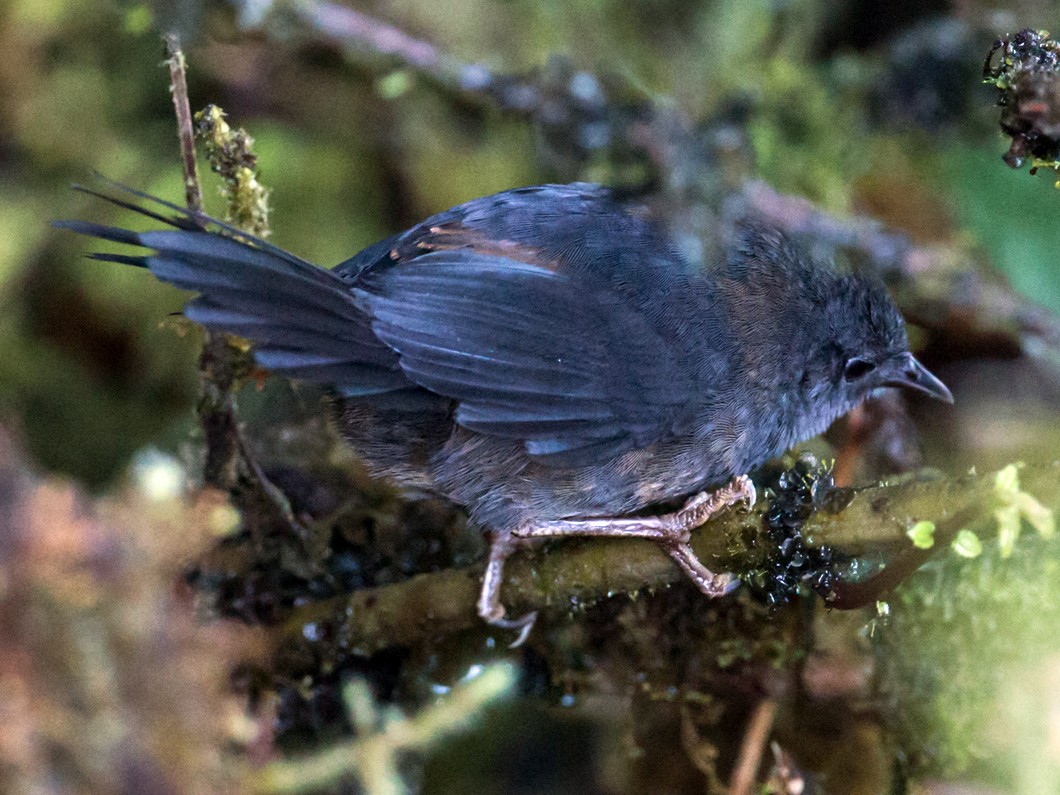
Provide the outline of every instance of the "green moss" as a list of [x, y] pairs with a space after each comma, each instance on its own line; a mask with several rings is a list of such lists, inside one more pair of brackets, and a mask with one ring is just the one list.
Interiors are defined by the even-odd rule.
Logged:
[[[1055, 684], [1048, 683], [1060, 637], [1060, 545], [1036, 535], [1024, 535], [1007, 560], [993, 543], [977, 558], [943, 554], [922, 570], [891, 600], [891, 617], [874, 632], [880, 667], [880, 692], [886, 700], [889, 721], [914, 777], [934, 775], [972, 777], [1007, 792], [1055, 792], [1060, 784], [1060, 765], [1053, 764], [1045, 746], [1047, 711]], [[1034, 789], [1023, 788], [1027, 781], [1035, 781]]]
[[751, 121], [748, 131], [755, 153], [758, 174], [778, 190], [804, 195], [831, 210], [843, 210], [848, 207], [852, 181], [868, 167], [858, 114], [829, 83], [824, 72], [778, 57], [767, 64], [763, 74], [755, 74], [755, 93], [759, 96], [761, 108]]

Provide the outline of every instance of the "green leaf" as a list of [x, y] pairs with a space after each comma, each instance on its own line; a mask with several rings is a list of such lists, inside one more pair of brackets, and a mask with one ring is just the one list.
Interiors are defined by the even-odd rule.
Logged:
[[1018, 464], [1010, 464], [999, 471], [995, 478], [995, 489], [999, 496], [1006, 496], [1013, 495], [1019, 492]]
[[930, 521], [923, 520], [915, 523], [912, 527], [907, 530], [907, 535], [918, 549], [929, 549], [933, 547], [934, 543], [934, 535], [936, 528], [935, 524]]
[[960, 556], [966, 558], [975, 558], [982, 554], [983, 550], [983, 546], [981, 541], [977, 535], [972, 531], [967, 529], [961, 529], [957, 534], [952, 543], [953, 550]]
[[1001, 557], [1006, 558], [1012, 555], [1020, 530], [1020, 512], [1017, 505], [1011, 504], [995, 509], [994, 513], [998, 528], [998, 541]]

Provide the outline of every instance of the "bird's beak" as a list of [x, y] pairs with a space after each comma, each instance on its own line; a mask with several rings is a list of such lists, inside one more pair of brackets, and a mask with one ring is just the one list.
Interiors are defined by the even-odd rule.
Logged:
[[952, 394], [945, 384], [922, 365], [912, 354], [907, 352], [889, 362], [881, 371], [882, 383], [886, 386], [905, 387], [914, 389], [924, 393], [936, 399], [952, 404], [954, 399]]

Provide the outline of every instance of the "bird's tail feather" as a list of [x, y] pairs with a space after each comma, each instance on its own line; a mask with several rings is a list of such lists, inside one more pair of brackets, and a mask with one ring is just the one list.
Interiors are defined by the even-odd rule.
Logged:
[[144, 254], [94, 253], [92, 259], [146, 268], [160, 280], [199, 293], [186, 307], [184, 315], [210, 329], [236, 334], [253, 341], [255, 358], [266, 368], [288, 376], [330, 385], [348, 397], [405, 393], [413, 386], [398, 369], [397, 354], [376, 337], [356, 291], [337, 274], [314, 265], [278, 247], [217, 220], [116, 183], [110, 184], [123, 195], [115, 196], [78, 185], [76, 189], [169, 227], [142, 232], [80, 221], [57, 221], [52, 225], [91, 237], [149, 250]]

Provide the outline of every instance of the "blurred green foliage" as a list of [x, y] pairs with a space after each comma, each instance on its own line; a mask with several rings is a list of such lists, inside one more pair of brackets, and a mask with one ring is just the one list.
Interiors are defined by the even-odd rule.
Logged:
[[1004, 560], [996, 543], [989, 544], [981, 558], [968, 559], [949, 551], [917, 573], [892, 603], [891, 618], [878, 634], [881, 693], [893, 702], [886, 706], [905, 749], [916, 749], [914, 757], [905, 760], [911, 769], [948, 778], [970, 777], [990, 784], [1003, 792], [1034, 793], [1056, 792], [1060, 784], [1060, 766], [1048, 749], [1048, 711], [1035, 704], [1028, 694], [1054, 692], [1059, 675], [1055, 653], [1060, 644], [1060, 565], [1053, 544], [1036, 536], [1021, 540], [1014, 555]]
[[[314, 261], [334, 265], [363, 246], [428, 214], [469, 198], [544, 178], [529, 126], [489, 111], [464, 109], [408, 72], [373, 75], [345, 66], [338, 56], [294, 34], [286, 41], [241, 34], [232, 9], [221, 5], [9, 0], [0, 9], [0, 389], [0, 413], [23, 428], [39, 461], [101, 486], [121, 468], [131, 451], [149, 441], [182, 439], [195, 386], [190, 361], [196, 345], [156, 325], [180, 304], [176, 294], [127, 269], [83, 264], [76, 256], [87, 244], [49, 230], [49, 218], [79, 217], [128, 222], [64, 189], [69, 182], [89, 180], [93, 170], [175, 200], [180, 191], [175, 137], [156, 27], [159, 13], [198, 24], [189, 49], [192, 101], [197, 106], [216, 101], [256, 138], [263, 179], [273, 190], [273, 240]], [[1022, 290], [1060, 309], [1060, 286], [1051, 257], [1057, 249], [1054, 201], [1041, 182], [1003, 168], [998, 157], [1002, 148], [983, 113], [932, 136], [872, 118], [872, 85], [887, 68], [886, 46], [824, 54], [834, 2], [719, 0], [694, 4], [665, 0], [633, 4], [604, 0], [576, 3], [485, 0], [396, 1], [377, 5], [376, 14], [470, 62], [481, 61], [499, 72], [523, 73], [558, 53], [599, 74], [614, 74], [656, 100], [677, 102], [693, 116], [706, 117], [733, 102], [743, 106], [757, 174], [780, 189], [804, 195], [838, 213], [859, 205], [858, 178], [900, 172], [905, 181], [887, 188], [915, 195], [929, 190], [958, 223], [937, 236], [960, 233], [980, 242]]]
[[938, 159], [942, 185], [949, 197], [960, 228], [986, 249], [992, 262], [1006, 274], [1016, 288], [1056, 311], [1060, 311], [1060, 270], [1056, 256], [1060, 249], [1060, 225], [1056, 221], [1060, 191], [1053, 187], [1048, 172], [1036, 178], [1024, 172], [999, 166], [998, 151], [1004, 148], [999, 138], [998, 143], [989, 148], [974, 148], [967, 142], [960, 142], [939, 152]]

